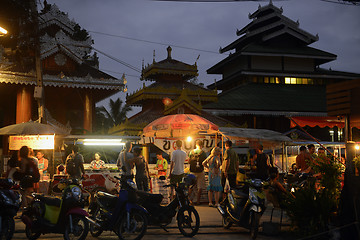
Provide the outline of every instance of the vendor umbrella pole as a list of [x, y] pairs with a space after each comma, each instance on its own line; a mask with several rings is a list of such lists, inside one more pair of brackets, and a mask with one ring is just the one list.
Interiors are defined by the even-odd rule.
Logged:
[[[324, 146], [315, 138], [305, 130], [291, 117], [288, 118], [294, 123], [304, 132], [309, 136], [315, 141], [331, 155], [336, 159], [338, 158]], [[338, 160], [338, 162], [339, 162], [345, 166], [346, 165], [342, 163], [342, 162]]]

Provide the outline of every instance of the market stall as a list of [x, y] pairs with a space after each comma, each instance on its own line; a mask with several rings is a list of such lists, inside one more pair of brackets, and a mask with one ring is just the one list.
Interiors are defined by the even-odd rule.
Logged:
[[[218, 130], [218, 126], [208, 120], [197, 115], [189, 114], [177, 114], [173, 115], [167, 115], [156, 120], [147, 125], [143, 130], [143, 135], [140, 143], [144, 145], [153, 144], [166, 153], [170, 155], [175, 149], [177, 139], [182, 141], [182, 150], [188, 153], [195, 148], [195, 143], [198, 139], [203, 141], [204, 145], [203, 150], [206, 152], [210, 152], [212, 148], [216, 146], [218, 141], [217, 134]], [[163, 194], [165, 204], [168, 199], [169, 190], [162, 187], [170, 182], [166, 179], [160, 179], [157, 175], [152, 175], [152, 189], [153, 193], [158, 193]], [[204, 190], [201, 197], [202, 201], [207, 201], [207, 194]], [[189, 168], [187, 162], [185, 164], [185, 172], [189, 172]], [[207, 173], [205, 178], [207, 183]], [[193, 192], [197, 192], [195, 189]]]
[[[275, 131], [264, 129], [237, 128], [220, 127], [219, 130], [219, 134], [221, 134], [223, 142], [227, 140], [232, 140], [234, 148], [244, 146], [248, 148], [256, 148], [259, 144], [263, 145], [264, 149], [272, 150], [272, 151], [275, 156], [275, 150], [280, 148], [284, 149], [287, 144], [292, 142], [292, 139], [286, 136], [281, 133]], [[284, 171], [286, 170], [285, 163], [285, 157], [283, 153], [280, 160], [277, 165]], [[242, 168], [247, 169], [247, 166], [241, 166]], [[278, 158], [274, 157], [276, 164]], [[281, 152], [284, 153], [284, 151]]]

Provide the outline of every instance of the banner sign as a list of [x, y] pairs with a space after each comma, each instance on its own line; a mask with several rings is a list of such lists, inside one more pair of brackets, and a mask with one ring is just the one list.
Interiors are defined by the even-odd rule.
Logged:
[[[215, 141], [215, 137], [199, 137], [190, 141], [188, 141], [184, 138], [174, 138], [154, 137], [144, 137], [140, 140], [139, 144], [146, 144], [151, 143], [153, 144], [168, 154], [176, 150], [176, 141], [181, 139], [182, 143], [182, 150], [186, 152], [188, 154], [191, 150], [195, 149], [195, 144], [196, 140], [202, 140], [203, 142], [203, 150], [206, 152], [210, 152], [216, 145], [221, 147], [222, 146], [221, 139], [218, 138], [216, 144]], [[241, 147], [248, 146], [249, 142], [248, 140], [236, 140], [231, 142], [233, 142], [233, 147]]]
[[26, 135], [24, 136], [9, 136], [9, 150], [18, 150], [23, 146], [27, 146], [33, 149], [43, 150], [50, 149], [54, 149], [54, 140], [55, 136], [53, 135]]

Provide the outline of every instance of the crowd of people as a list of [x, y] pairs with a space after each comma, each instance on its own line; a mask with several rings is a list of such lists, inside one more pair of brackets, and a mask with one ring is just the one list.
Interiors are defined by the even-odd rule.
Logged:
[[[224, 145], [225, 147], [224, 153], [220, 147], [215, 147], [211, 149], [210, 153], [205, 153], [203, 143], [200, 139], [195, 142], [195, 149], [191, 150], [188, 155], [182, 148], [182, 141], [179, 140], [175, 142], [176, 148], [170, 155], [170, 165], [163, 156], [163, 152], [159, 150], [156, 154], [157, 159], [155, 169], [158, 173], [158, 177], [162, 180], [168, 179], [172, 185], [180, 183], [184, 177], [185, 171], [185, 163], [189, 162], [189, 171], [196, 177], [196, 194], [192, 194], [193, 188], [189, 189], [189, 196], [196, 195], [196, 199], [189, 199], [194, 206], [200, 204], [200, 200], [202, 193], [206, 190], [208, 194], [209, 206], [218, 206], [221, 198], [223, 198], [227, 189], [236, 187], [239, 168], [239, 159], [237, 154], [232, 147], [232, 141], [226, 141]], [[37, 151], [35, 155], [31, 148], [24, 146], [18, 151], [14, 152], [11, 158], [8, 162], [7, 177], [19, 181], [23, 188], [25, 196], [38, 189], [39, 177], [48, 172], [49, 163], [42, 151]], [[148, 162], [142, 154], [142, 149], [138, 147], [133, 148], [131, 141], [126, 143], [124, 148], [117, 157], [117, 167], [122, 170], [122, 175], [127, 179], [135, 180], [138, 190], [150, 191], [151, 180]], [[284, 188], [278, 181], [278, 172], [277, 168], [271, 165], [268, 155], [263, 152], [263, 146], [259, 145], [254, 156], [251, 157], [250, 165], [255, 168], [254, 177], [264, 180], [270, 180], [270, 183], [280, 191], [285, 192]], [[60, 164], [57, 168], [57, 174], [67, 174], [72, 178], [82, 179], [85, 173], [83, 155], [79, 153], [79, 149], [77, 145], [72, 145], [70, 154], [66, 158], [65, 164]], [[311, 172], [311, 168], [308, 163], [313, 160], [315, 156], [315, 148], [312, 144], [307, 147], [300, 146], [300, 153], [296, 159], [296, 168], [302, 172]], [[101, 154], [96, 152], [90, 164], [90, 168], [96, 170], [106, 168], [105, 163], [101, 158]], [[174, 187], [170, 189], [170, 200], [175, 196]], [[325, 150], [319, 147], [318, 155], [325, 154]], [[208, 172], [208, 182], [206, 185], [205, 176], [205, 171]], [[28, 176], [33, 176], [31, 180]]]

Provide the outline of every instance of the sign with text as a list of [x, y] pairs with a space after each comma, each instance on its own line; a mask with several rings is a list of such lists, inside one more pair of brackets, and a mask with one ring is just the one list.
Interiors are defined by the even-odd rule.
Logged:
[[50, 149], [54, 149], [54, 135], [25, 135], [23, 136], [10, 136], [9, 139], [9, 150], [18, 150], [23, 146], [27, 146], [33, 149], [43, 149], [41, 150]]
[[153, 140], [153, 144], [168, 154], [176, 150], [176, 141], [181, 139], [182, 143], [182, 150], [184, 150], [188, 154], [191, 150], [195, 149], [195, 143], [198, 139], [203, 141], [203, 150], [206, 152], [210, 152], [211, 150], [215, 145], [215, 138], [201, 138], [193, 139], [192, 141], [182, 140], [184, 139], [170, 138], [159, 138], [155, 137]]

